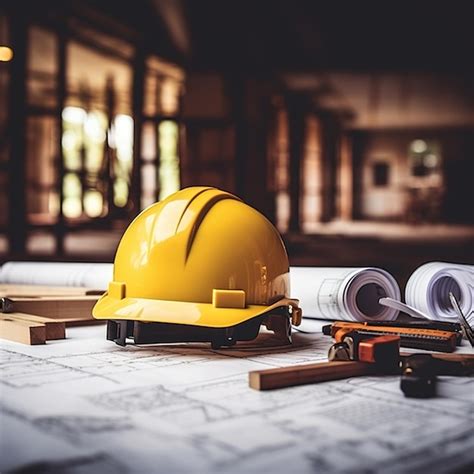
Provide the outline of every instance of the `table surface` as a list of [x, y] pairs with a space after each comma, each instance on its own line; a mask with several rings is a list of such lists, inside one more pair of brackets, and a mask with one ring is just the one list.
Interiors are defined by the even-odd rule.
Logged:
[[474, 468], [474, 377], [440, 377], [438, 398], [426, 399], [406, 399], [400, 391], [398, 376], [362, 377], [264, 392], [248, 388], [248, 371], [325, 360], [330, 339], [320, 334], [294, 334], [293, 346], [278, 346], [270, 336], [262, 335], [258, 344], [250, 343], [232, 349], [212, 350], [207, 344], [186, 344], [120, 347], [105, 339], [105, 325], [69, 328], [67, 340], [52, 341], [42, 346], [28, 346], [0, 340], [0, 471], [113, 473], [120, 472], [274, 472], [322, 473], [327, 472], [449, 472]]

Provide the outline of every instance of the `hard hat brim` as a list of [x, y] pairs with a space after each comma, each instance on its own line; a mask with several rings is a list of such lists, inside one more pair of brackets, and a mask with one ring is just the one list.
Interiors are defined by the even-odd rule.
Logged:
[[219, 308], [209, 303], [186, 302], [127, 297], [120, 299], [105, 293], [98, 301], [91, 312], [96, 319], [134, 320], [144, 322], [154, 322], [191, 325], [206, 327], [221, 328], [234, 326], [283, 306], [297, 306], [297, 300], [287, 298], [283, 298], [271, 305], [249, 305], [244, 308]]

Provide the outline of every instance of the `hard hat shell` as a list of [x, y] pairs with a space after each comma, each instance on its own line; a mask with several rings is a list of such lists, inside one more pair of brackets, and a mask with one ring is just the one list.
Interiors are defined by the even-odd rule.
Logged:
[[114, 281], [109, 284], [109, 290], [99, 300], [93, 309], [93, 316], [98, 319], [129, 320], [191, 325], [219, 328], [234, 326], [281, 306], [297, 306], [297, 300], [289, 300], [289, 264], [286, 250], [279, 234], [274, 227], [264, 216], [232, 194], [211, 187], [191, 187], [182, 190], [147, 208], [137, 216], [124, 233], [117, 250], [114, 265]]

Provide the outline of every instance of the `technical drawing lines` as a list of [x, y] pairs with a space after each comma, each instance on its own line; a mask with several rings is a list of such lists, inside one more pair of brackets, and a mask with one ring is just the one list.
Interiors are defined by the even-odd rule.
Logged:
[[60, 438], [67, 439], [72, 442], [79, 442], [82, 436], [92, 435], [102, 433], [115, 432], [123, 430], [128, 430], [133, 428], [133, 424], [125, 418], [120, 419], [116, 418], [101, 416], [69, 416], [49, 416], [39, 417], [34, 420], [33, 424], [40, 429], [51, 434], [55, 435]]
[[[0, 382], [13, 387], [29, 387], [46, 385], [50, 383], [64, 383], [73, 380], [89, 378], [91, 374], [81, 369], [68, 366], [57, 362], [51, 359], [43, 359], [11, 351], [4, 349], [0, 349]], [[102, 379], [111, 381], [110, 377], [93, 374]]]
[[215, 420], [230, 416], [230, 412], [223, 407], [213, 403], [204, 403], [189, 397], [186, 394], [164, 388], [161, 384], [152, 386], [121, 390], [102, 394], [87, 398], [90, 402], [115, 412], [119, 410], [124, 414], [132, 414], [140, 411], [148, 413], [153, 417], [157, 417], [161, 420], [167, 420], [176, 424], [190, 424], [206, 422], [211, 422]]
[[157, 385], [150, 387], [141, 387], [105, 393], [88, 398], [93, 403], [112, 410], [122, 410], [127, 413], [132, 413], [138, 411], [152, 411], [156, 409], [167, 409], [171, 406], [181, 406], [189, 404], [190, 400], [186, 396], [165, 388], [161, 385]]
[[100, 453], [96, 455], [72, 458], [56, 461], [40, 461], [26, 464], [6, 472], [5, 474], [72, 474], [85, 473], [118, 474], [126, 474], [130, 472], [128, 468], [109, 455], [104, 453]]

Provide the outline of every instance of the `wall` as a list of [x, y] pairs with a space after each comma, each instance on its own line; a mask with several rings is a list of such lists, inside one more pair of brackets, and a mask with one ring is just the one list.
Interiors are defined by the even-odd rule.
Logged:
[[[405, 138], [395, 135], [389, 135], [381, 133], [374, 133], [369, 139], [363, 157], [361, 211], [363, 217], [370, 219], [388, 219], [401, 218], [405, 210], [406, 205], [404, 184], [408, 176], [408, 168], [407, 153], [408, 145]], [[386, 163], [389, 168], [387, 186], [376, 186], [373, 177], [373, 167], [374, 163]]]
[[[376, 130], [354, 133], [354, 161], [361, 169], [353, 171], [356, 177], [354, 202], [357, 208], [354, 213], [358, 218], [377, 220], [409, 220], [413, 204], [410, 200], [410, 191], [420, 186], [417, 178], [412, 176], [408, 157], [410, 144], [415, 140], [419, 139], [438, 144], [441, 157], [441, 173], [439, 186], [442, 202], [437, 213], [437, 219], [443, 222], [474, 223], [474, 211], [466, 204], [472, 200], [472, 182], [474, 174], [474, 134], [471, 128], [449, 129], [387, 130], [382, 131]], [[374, 185], [373, 166], [377, 162], [385, 162], [390, 167], [387, 186], [378, 186]]]

